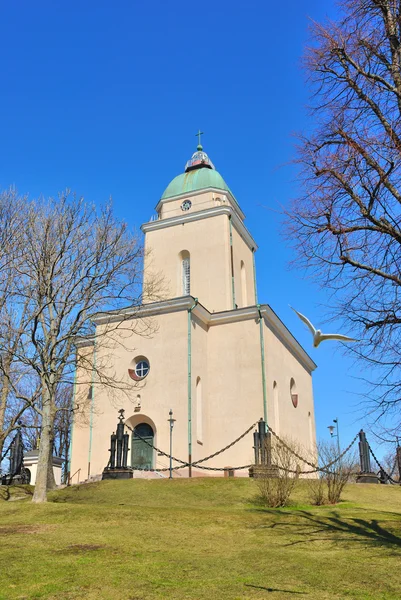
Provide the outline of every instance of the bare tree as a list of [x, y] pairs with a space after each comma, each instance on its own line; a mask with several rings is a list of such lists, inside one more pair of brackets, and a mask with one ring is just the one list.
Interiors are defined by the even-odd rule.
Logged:
[[[54, 483], [51, 459], [54, 447], [56, 415], [58, 411], [57, 392], [61, 386], [72, 382], [75, 365], [75, 343], [79, 340], [95, 334], [90, 318], [95, 313], [131, 306], [133, 310], [141, 304], [141, 289], [143, 266], [143, 245], [137, 235], [131, 232], [126, 224], [115, 219], [110, 205], [98, 209], [66, 194], [57, 199], [34, 201], [27, 208], [27, 222], [23, 234], [24, 259], [17, 266], [17, 312], [22, 313], [22, 306], [27, 306], [26, 318], [21, 327], [22, 334], [15, 352], [15, 360], [30, 373], [34, 374], [40, 383], [40, 402], [35, 407], [40, 415], [41, 427], [38, 468], [33, 502], [44, 502], [47, 498], [47, 491]], [[151, 325], [138, 318], [136, 328], [130, 323], [123, 335], [115, 333], [117, 329], [124, 330], [124, 322], [112, 321], [96, 333], [94, 342], [102, 357], [94, 363], [92, 354], [80, 353], [78, 368], [87, 373], [87, 386], [92, 385], [94, 380], [114, 390], [124, 391], [129, 386], [126, 381], [120, 381], [110, 367], [110, 356], [118, 343], [137, 333], [144, 335], [151, 333]]]
[[[67, 483], [68, 471], [68, 458], [70, 442], [70, 436], [74, 410], [73, 407], [73, 384], [65, 383], [60, 385], [56, 392], [56, 397], [55, 401], [57, 409], [54, 422], [54, 432], [53, 455], [63, 459], [62, 476], [63, 483]], [[41, 400], [39, 396], [36, 401], [33, 407], [26, 409], [19, 419], [24, 445], [24, 450], [36, 450], [39, 448], [41, 433]]]
[[25, 223], [27, 200], [19, 197], [15, 190], [11, 189], [0, 194], [0, 456], [1, 458], [5, 441], [15, 430], [18, 426], [18, 422], [25, 410], [34, 404], [36, 398], [34, 389], [26, 389], [26, 381], [22, 384], [26, 372], [16, 363], [15, 354], [23, 332], [22, 327], [27, 318], [28, 302], [16, 309], [17, 278], [17, 268], [23, 259], [24, 251], [22, 244], [22, 239]]
[[380, 461], [386, 473], [395, 480], [399, 480], [398, 465], [397, 457], [396, 452], [396, 447], [393, 446], [390, 450], [389, 448], [386, 453], [385, 453]]
[[322, 286], [333, 291], [333, 315], [344, 319], [350, 330], [361, 342], [351, 350], [377, 372], [371, 379], [373, 409], [378, 419], [389, 417], [395, 430], [400, 423], [401, 381], [400, 373], [401, 343], [401, 4], [394, 0], [344, 0], [341, 4], [343, 18], [338, 22], [312, 25], [312, 46], [306, 51], [305, 64], [313, 90], [312, 112], [316, 126], [312, 135], [300, 136], [298, 160], [305, 194], [294, 202], [289, 212], [288, 227], [290, 236], [297, 249], [297, 266], [302, 262], [316, 275]]

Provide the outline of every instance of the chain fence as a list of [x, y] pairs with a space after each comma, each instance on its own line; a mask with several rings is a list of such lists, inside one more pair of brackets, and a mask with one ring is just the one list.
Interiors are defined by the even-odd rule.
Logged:
[[373, 458], [378, 466], [380, 470], [380, 472], [384, 474], [388, 481], [393, 484], [398, 485], [400, 484], [400, 482], [393, 479], [392, 475], [395, 469], [395, 463], [391, 475], [387, 473], [377, 458], [370, 445], [371, 444], [368, 444], [369, 450], [370, 453]]
[[[214, 471], [227, 471], [228, 467], [211, 467], [199, 464], [209, 460], [221, 454], [232, 447], [247, 435], [259, 422], [259, 420], [254, 423], [242, 434], [232, 442], [223, 448], [199, 460], [190, 463], [177, 458], [163, 451], [135, 432], [135, 436], [161, 455], [180, 463], [180, 465], [171, 468], [172, 472], [183, 468], [192, 467], [205, 470]], [[276, 438], [278, 442], [299, 460], [312, 468], [311, 470], [289, 469], [282, 467], [277, 468], [281, 470], [298, 475], [311, 474], [318, 472], [322, 472], [330, 474], [329, 468], [342, 459], [349, 451], [357, 439], [359, 434], [357, 434], [343, 452], [332, 461], [321, 467], [311, 462], [300, 455], [278, 436], [274, 430], [266, 424], [268, 431]], [[248, 469], [256, 465], [252, 462], [251, 464], [229, 467], [230, 470], [239, 470]], [[163, 468], [149, 468], [145, 471], [152, 472], [163, 472], [170, 471], [169, 467]], [[124, 425], [134, 434], [134, 429], [127, 424]]]
[[299, 460], [303, 462], [312, 468], [312, 470], [303, 471], [287, 469], [283, 467], [278, 467], [279, 469], [298, 474], [310, 474], [320, 472], [331, 473], [327, 470], [336, 463], [340, 461], [348, 452], [358, 438], [359, 434], [358, 432], [353, 439], [343, 452], [339, 455], [332, 461], [321, 467], [309, 461], [301, 456], [285, 442], [279, 437], [269, 425], [267, 425], [269, 432], [277, 439], [280, 444], [284, 447]]
[[[252, 431], [263, 419], [260, 419], [247, 428], [243, 433], [230, 443], [221, 449], [211, 454], [196, 461], [190, 462], [182, 460], [160, 449], [136, 432], [129, 424], [124, 424], [134, 435], [148, 446], [157, 452], [159, 456], [163, 456], [170, 460], [180, 463], [178, 466], [171, 467], [137, 469], [133, 469], [142, 471], [159, 473], [178, 470], [190, 467], [211, 471], [226, 471], [230, 470], [234, 471], [246, 469], [257, 466], [255, 463], [237, 466], [223, 467], [214, 467], [206, 466], [201, 464], [225, 452], [236, 444]], [[319, 472], [331, 475], [335, 472], [328, 470], [334, 465], [340, 462], [351, 449], [355, 443], [359, 436], [359, 431], [354, 437], [346, 448], [330, 462], [320, 466], [303, 457], [290, 446], [267, 424], [265, 424], [267, 430], [276, 440], [283, 447], [302, 463], [307, 465], [312, 468], [307, 470], [302, 470], [298, 467], [295, 469], [291, 469], [277, 465], [273, 466], [279, 470], [297, 475], [308, 475]], [[382, 472], [389, 481], [394, 484], [400, 484], [396, 481], [392, 478], [395, 469], [396, 463], [394, 465], [391, 474], [387, 473], [378, 460], [368, 443], [369, 451]]]
[[[136, 434], [134, 435], [161, 455], [180, 463], [180, 466], [171, 467], [171, 470], [177, 470], [189, 467], [194, 467], [205, 470], [216, 471], [228, 471], [227, 467], [210, 467], [199, 464], [209, 460], [221, 454], [232, 447], [242, 439], [258, 424], [259, 420], [251, 425], [248, 429], [228, 445], [208, 456], [194, 462], [190, 463], [177, 458], [163, 451], [155, 446], [143, 437], [138, 434], [134, 429], [127, 424], [124, 425], [132, 432]], [[153, 472], [159, 472], [170, 471], [169, 467], [164, 468], [152, 468], [146, 469], [146, 471]], [[230, 467], [230, 470], [240, 470], [250, 468], [252, 464], [234, 467]]]

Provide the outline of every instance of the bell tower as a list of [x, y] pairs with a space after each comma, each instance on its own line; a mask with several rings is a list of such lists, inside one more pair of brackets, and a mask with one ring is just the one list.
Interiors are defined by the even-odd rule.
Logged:
[[167, 291], [164, 300], [188, 295], [196, 297], [210, 312], [219, 312], [256, 304], [254, 268], [254, 255], [256, 244], [244, 224], [245, 216], [232, 192], [216, 169], [200, 143], [201, 132], [198, 132], [199, 142], [196, 151], [186, 163], [184, 172], [173, 179], [167, 187], [156, 207], [156, 218], [142, 225], [145, 238], [144, 301], [146, 302], [147, 283], [158, 273], [163, 274]]

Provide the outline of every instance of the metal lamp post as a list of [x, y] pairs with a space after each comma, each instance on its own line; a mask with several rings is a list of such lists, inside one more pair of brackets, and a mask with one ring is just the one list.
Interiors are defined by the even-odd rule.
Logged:
[[174, 424], [176, 420], [174, 419], [173, 418], [173, 412], [171, 408], [169, 412], [169, 417], [168, 421], [170, 425], [170, 450], [169, 455], [170, 453], [169, 464], [169, 478], [172, 479], [172, 437]]
[[[340, 441], [339, 434], [339, 430], [338, 417], [335, 419], [333, 419], [333, 423], [337, 424], [334, 426], [332, 425], [328, 426], [329, 431], [332, 438], [337, 437], [337, 441], [338, 455], [342, 454], [341, 453]], [[333, 433], [336, 428], [336, 434]]]

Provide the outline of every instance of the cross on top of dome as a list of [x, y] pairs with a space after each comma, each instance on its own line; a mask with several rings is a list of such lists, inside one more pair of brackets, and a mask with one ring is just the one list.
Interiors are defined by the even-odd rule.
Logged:
[[198, 138], [198, 143], [197, 150], [187, 162], [185, 166], [185, 172], [201, 168], [207, 168], [215, 170], [215, 168], [212, 162], [209, 158], [207, 154], [203, 151], [203, 147], [201, 143], [201, 136], [204, 133], [199, 130], [196, 135]]

